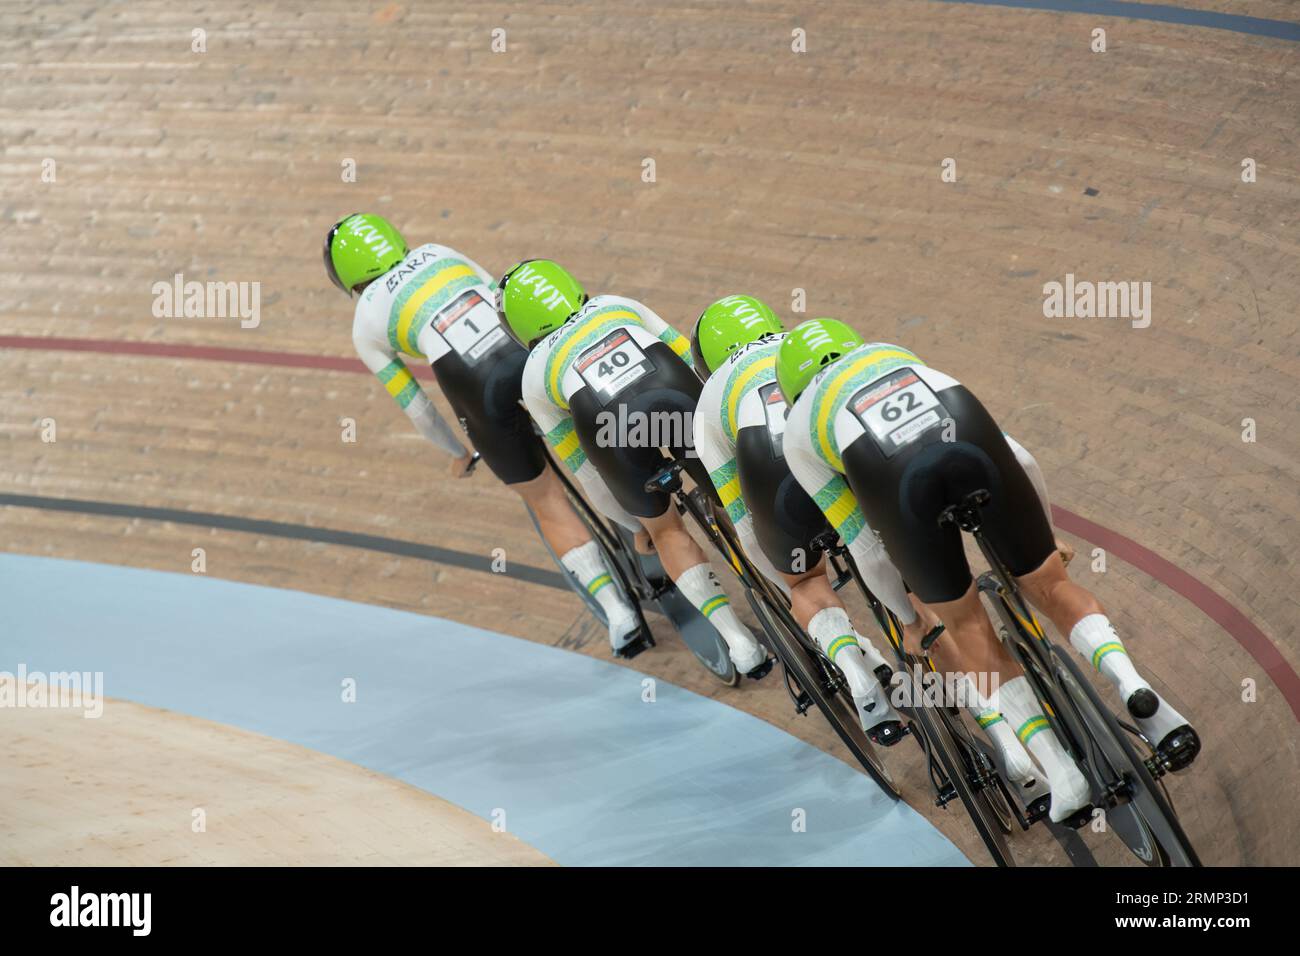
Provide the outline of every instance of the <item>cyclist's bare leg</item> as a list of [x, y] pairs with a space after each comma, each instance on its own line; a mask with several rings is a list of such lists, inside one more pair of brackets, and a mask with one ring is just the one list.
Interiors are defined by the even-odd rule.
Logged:
[[[1090, 787], [1054, 734], [1033, 691], [1019, 666], [999, 642], [973, 582], [958, 600], [929, 604], [945, 625], [945, 632], [931, 647], [937, 666], [947, 672], [957, 671], [971, 674], [977, 686], [983, 681], [990, 692], [989, 705], [1004, 716], [1018, 737], [1043, 767], [1052, 789], [1051, 820], [1060, 822], [1089, 806], [1091, 801]], [[920, 653], [919, 642], [907, 641], [908, 650], [915, 654]]]
[[509, 489], [521, 497], [536, 517], [544, 538], [556, 554], [562, 555], [592, 540], [591, 534], [575, 512], [567, 496], [563, 484], [550, 467], [545, 467], [539, 476], [529, 481], [506, 485]]
[[[997, 638], [974, 583], [958, 601], [937, 603], [928, 606], [945, 625], [945, 631], [931, 647], [930, 654], [938, 668], [945, 673], [971, 673], [991, 689], [999, 683], [1023, 675], [1019, 665]], [[905, 632], [905, 645], [910, 652], [918, 656], [922, 653], [918, 642], [911, 641]]]
[[536, 479], [506, 486], [521, 497], [536, 517], [541, 533], [562, 564], [586, 589], [599, 604], [607, 619], [611, 646], [616, 653], [636, 638], [640, 622], [634, 609], [614, 584], [611, 572], [598, 545], [575, 511], [559, 478], [547, 466]]
[[1185, 718], [1170, 704], [1161, 698], [1135, 668], [1122, 642], [1110, 622], [1104, 607], [1092, 593], [1070, 579], [1058, 553], [1052, 553], [1037, 569], [1016, 579], [1026, 598], [1049, 619], [1061, 634], [1068, 635], [1070, 644], [1088, 663], [1116, 686], [1130, 713], [1150, 740], [1175, 753], [1175, 765], [1180, 768], [1190, 763], [1199, 750], [1199, 743]]
[[766, 652], [753, 635], [737, 618], [719, 581], [702, 549], [690, 535], [676, 509], [670, 506], [663, 515], [655, 518], [640, 518], [650, 535], [663, 567], [678, 589], [716, 628], [728, 646], [733, 663], [743, 673], [761, 677], [769, 668]]
[[[955, 613], [945, 620], [945, 633], [931, 646], [930, 657], [941, 674], [955, 676], [964, 674], [961, 704], [966, 707], [1000, 753], [1010, 781], [1021, 789], [1026, 803], [1038, 798], [1046, 791], [1036, 783], [1039, 775], [1026, 749], [1016, 735], [1015, 730], [993, 703], [999, 682], [1022, 675], [1019, 665], [993, 633], [987, 616], [980, 605], [974, 612], [964, 599]], [[927, 622], [924, 635], [943, 617], [912, 594], [911, 599], [920, 620]], [[905, 646], [920, 646], [915, 642], [910, 642], [905, 630]], [[971, 655], [969, 649], [978, 645], [980, 650]], [[958, 633], [977, 637], [964, 639]], [[980, 673], [989, 675], [980, 682]]]
[[864, 727], [877, 743], [889, 746], [902, 738], [902, 722], [888, 701], [885, 689], [892, 671], [879, 651], [856, 631], [843, 604], [826, 576], [823, 557], [813, 569], [798, 573], [780, 572], [789, 589], [792, 614], [823, 651], [843, 672]]

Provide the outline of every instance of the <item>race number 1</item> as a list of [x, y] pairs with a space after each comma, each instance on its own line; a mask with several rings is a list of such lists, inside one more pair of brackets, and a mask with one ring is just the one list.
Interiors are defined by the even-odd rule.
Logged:
[[891, 457], [902, 448], [945, 419], [948, 413], [933, 391], [909, 368], [904, 368], [876, 381], [859, 392], [850, 400], [849, 407], [871, 434], [886, 457]]
[[577, 370], [587, 386], [592, 389], [602, 404], [606, 404], [625, 388], [654, 367], [626, 329], [619, 329], [606, 336], [600, 343], [584, 352], [575, 363]]
[[444, 338], [452, 349], [471, 365], [475, 363], [506, 337], [498, 315], [489, 302], [474, 290], [468, 290], [453, 301], [434, 321], [434, 327]]

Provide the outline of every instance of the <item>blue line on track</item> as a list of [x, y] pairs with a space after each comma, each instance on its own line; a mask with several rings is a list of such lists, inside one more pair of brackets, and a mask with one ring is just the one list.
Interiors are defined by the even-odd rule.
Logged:
[[1300, 23], [1148, 3], [1126, 2], [1122, 0], [938, 0], [938, 2], [993, 6], [1117, 17], [1215, 29], [1300, 43]]

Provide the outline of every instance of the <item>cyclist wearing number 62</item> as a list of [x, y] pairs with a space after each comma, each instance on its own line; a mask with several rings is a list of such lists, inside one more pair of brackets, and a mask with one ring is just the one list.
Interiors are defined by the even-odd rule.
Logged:
[[664, 568], [680, 592], [718, 631], [737, 670], [755, 680], [770, 672], [772, 663], [761, 644], [736, 616], [703, 551], [687, 531], [667, 492], [646, 488], [667, 463], [660, 449], [667, 449], [703, 488], [710, 489], [708, 475], [694, 455], [691, 421], [702, 386], [692, 371], [689, 342], [647, 306], [628, 298], [603, 294], [589, 300], [579, 282], [556, 262], [542, 259], [521, 262], [499, 280], [497, 306], [515, 340], [530, 350], [523, 376], [523, 401], [557, 457], [574, 473], [596, 509], [633, 532], [648, 531]]
[[[776, 357], [786, 333], [775, 313], [762, 301], [746, 295], [730, 295], [712, 304], [701, 314], [691, 335], [696, 370], [709, 373], [695, 418], [696, 446], [746, 553], [762, 573], [790, 596], [793, 616], [845, 675], [865, 730], [877, 744], [891, 745], [899, 738], [900, 722], [876, 677], [888, 684], [891, 670], [880, 653], [858, 633], [826, 575], [825, 558], [815, 552], [813, 542], [832, 526], [791, 472], [783, 450], [787, 407], [776, 380]], [[899, 574], [858, 509], [846, 500], [833, 507], [834, 531], [840, 535], [868, 585], [901, 620], [905, 640], [917, 640], [936, 626], [939, 618], [925, 606], [913, 607]], [[1027, 806], [1045, 795], [1028, 754], [1002, 717], [969, 684], [964, 692], [974, 717], [1000, 752], [1009, 777]], [[1027, 472], [1038, 475], [1037, 461], [1008, 437]]]
[[[354, 213], [332, 226], [324, 243], [324, 263], [331, 281], [349, 295], [360, 292], [352, 328], [355, 350], [423, 436], [452, 457], [452, 474], [466, 478], [479, 459], [533, 511], [542, 534], [565, 568], [590, 591], [605, 612], [614, 651], [636, 638], [639, 624], [637, 614], [613, 585], [596, 541], [572, 509], [561, 482], [546, 465], [545, 451], [519, 401], [526, 353], [503, 330], [495, 308], [492, 278], [479, 265], [448, 247], [428, 243], [410, 251], [400, 233], [380, 216]], [[402, 360], [403, 355], [431, 363], [434, 375], [475, 449], [472, 455], [438, 413]]]
[[[1035, 486], [985, 407], [955, 379], [926, 365], [914, 354], [893, 344], [866, 343], [853, 329], [831, 318], [803, 322], [784, 339], [776, 359], [779, 386], [791, 404], [784, 447], [792, 472], [825, 510], [847, 497], [855, 500], [915, 595], [935, 611], [948, 629], [932, 647], [944, 670], [1000, 675], [995, 704], [1046, 772], [1052, 788], [1050, 819], [1081, 825], [1092, 800], [1088, 783], [1063, 749], [1024, 674], [997, 639], [973, 581], [958, 528], [939, 521], [945, 510], [979, 489], [990, 493], [983, 514], [985, 536], [1032, 604], [1043, 611], [1076, 651], [1115, 685], [1139, 728], [1175, 770], [1188, 766], [1199, 750], [1199, 740], [1187, 721], [1139, 675], [1099, 601], [1068, 577]], [[921, 653], [919, 643], [909, 638], [909, 652]]]

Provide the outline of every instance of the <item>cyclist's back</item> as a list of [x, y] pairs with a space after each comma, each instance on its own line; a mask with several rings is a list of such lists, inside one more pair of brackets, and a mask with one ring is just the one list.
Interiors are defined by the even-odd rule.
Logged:
[[708, 488], [708, 476], [693, 454], [692, 420], [701, 387], [690, 366], [689, 342], [648, 307], [627, 297], [604, 295], [589, 299], [577, 280], [551, 260], [529, 260], [515, 266], [499, 283], [498, 305], [517, 340], [531, 350], [523, 377], [523, 401], [557, 456], [571, 468], [598, 510], [631, 529], [648, 531], [665, 569], [681, 593], [712, 623], [726, 642], [737, 669], [757, 680], [772, 667], [761, 645], [739, 621], [699, 545], [688, 534], [667, 493], [645, 487], [665, 465], [662, 448], [684, 464], [700, 486]]
[[[480, 457], [503, 483], [518, 495], [536, 518], [538, 529], [565, 570], [593, 596], [605, 617], [615, 653], [635, 642], [640, 619], [625, 598], [612, 586], [598, 545], [574, 512], [558, 477], [547, 470], [545, 449], [520, 403], [523, 368], [528, 353], [506, 333], [495, 308], [494, 284], [486, 271], [464, 255], [432, 242], [410, 251], [400, 232], [383, 217], [361, 213], [343, 218], [328, 231], [324, 247], [324, 263], [330, 280], [349, 296], [361, 293], [354, 312], [352, 334], [355, 350], [423, 436], [452, 456], [451, 475], [468, 478]], [[406, 366], [404, 356], [429, 362], [438, 382], [475, 449], [472, 456], [437, 411]]]
[[436, 413], [403, 362], [403, 356], [429, 362], [440, 387], [488, 467], [507, 485], [534, 480], [545, 466], [544, 452], [520, 407], [522, 371], [528, 353], [507, 336], [496, 313], [491, 278], [479, 265], [448, 247], [430, 243], [412, 250], [400, 264], [365, 288], [357, 303], [352, 337], [359, 356], [418, 425], [438, 436], [437, 444], [457, 454], [461, 445]]
[[[668, 507], [668, 496], [662, 492], [647, 492], [643, 485], [665, 464], [659, 448], [666, 447], [696, 475], [700, 475], [692, 450], [691, 422], [701, 386], [687, 363], [689, 342], [647, 306], [621, 296], [601, 295], [590, 299], [569, 322], [545, 338], [532, 350], [523, 374], [524, 403], [563, 458], [576, 453], [590, 459], [622, 509], [636, 518], [659, 517]], [[553, 435], [555, 429], [571, 427], [574, 435]], [[636, 441], [635, 428], [643, 429], [643, 438]]]
[[[1113, 682], [1144, 733], [1177, 768], [1189, 764], [1199, 749], [1199, 741], [1185, 719], [1138, 674], [1099, 601], [1066, 575], [1040, 495], [996, 421], [974, 395], [952, 376], [927, 366], [913, 352], [887, 343], [865, 343], [848, 327], [829, 319], [801, 324], [788, 338], [777, 363], [783, 389], [797, 395], [787, 423], [786, 455], [804, 487], [815, 495], [846, 484], [916, 595], [939, 613], [968, 661], [993, 660], [999, 646], [974, 585], [959, 529], [939, 523], [940, 514], [978, 490], [990, 493], [981, 515], [983, 534], [1029, 599], [1097, 670]], [[1071, 804], [1084, 806], [1087, 786], [1065, 756], [1024, 677], [1018, 674], [999, 689], [1000, 707], [1053, 779], [1052, 819], [1061, 820]]]

